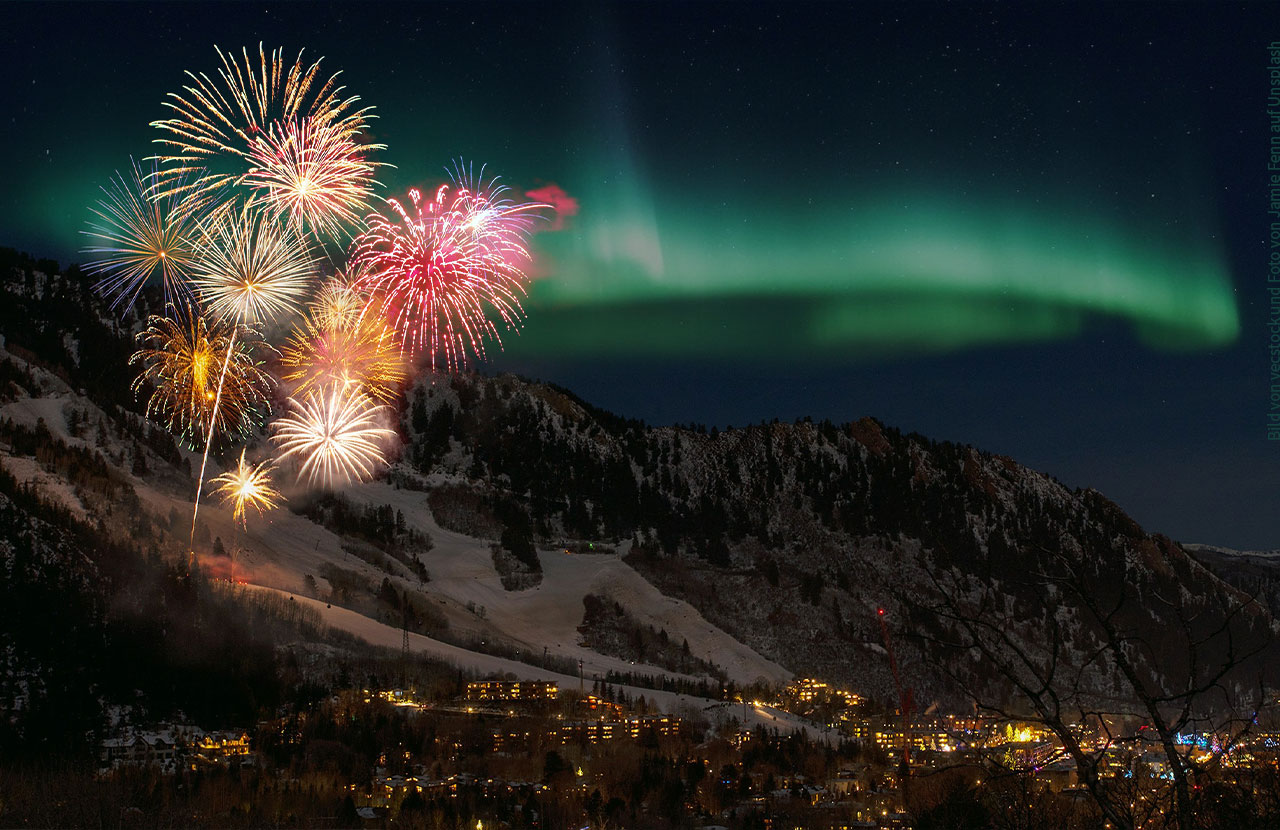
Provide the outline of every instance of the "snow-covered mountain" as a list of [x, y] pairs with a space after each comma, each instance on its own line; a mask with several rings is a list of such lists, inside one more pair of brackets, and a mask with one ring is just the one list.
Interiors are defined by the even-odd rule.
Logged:
[[984, 682], [991, 672], [980, 665], [939, 670], [948, 631], [922, 615], [921, 598], [940, 582], [967, 580], [996, 597], [1021, 643], [1038, 650], [1051, 630], [1081, 662], [1082, 683], [1102, 695], [1114, 694], [1118, 681], [1088, 656], [1098, 647], [1100, 604], [1111, 603], [1119, 637], [1150, 643], [1140, 660], [1159, 686], [1191, 670], [1186, 650], [1206, 642], [1197, 627], [1230, 618], [1242, 626], [1232, 636], [1263, 648], [1272, 636], [1272, 617], [1166, 537], [1146, 532], [1096, 490], [1073, 490], [1006, 457], [898, 431], [869, 417], [839, 425], [828, 422], [769, 423], [722, 431], [697, 427], [650, 427], [600, 411], [562, 389], [509, 376], [423, 376], [411, 392], [402, 425], [409, 440], [403, 461], [419, 474], [467, 482], [473, 504], [491, 504], [541, 539], [594, 540], [628, 550], [626, 561], [666, 594], [687, 600], [712, 622], [761, 654], [798, 673], [823, 675], [888, 699], [892, 691], [877, 611], [888, 607], [901, 637], [905, 673], [920, 693], [944, 697]]
[[1183, 548], [1195, 554], [1205, 553], [1235, 558], [1243, 558], [1259, 560], [1273, 560], [1280, 561], [1280, 549], [1260, 551], [1243, 551], [1217, 546], [1195, 543], [1183, 543]]
[[[404, 620], [399, 601], [383, 602], [387, 585], [412, 596], [411, 630], [434, 638], [438, 653], [457, 663], [460, 652], [476, 655], [461, 666], [484, 672], [499, 655], [575, 675], [580, 665], [585, 678], [634, 675], [649, 682], [682, 681], [685, 688], [719, 689], [722, 682], [780, 684], [792, 672], [756, 653], [712, 625], [686, 601], [665, 596], [622, 560], [622, 551], [580, 556], [566, 555], [561, 547], [541, 546], [541, 582], [525, 591], [504, 590], [492, 550], [499, 534], [458, 533], [437, 524], [427, 503], [432, 489], [444, 492], [462, 480], [438, 475], [430, 488], [402, 469], [393, 479], [352, 485], [336, 495], [354, 510], [396, 516], [419, 550], [397, 559], [348, 529], [308, 518], [305, 507], [317, 495], [293, 484], [284, 488], [295, 510], [278, 509], [240, 529], [206, 491], [194, 544], [206, 573], [346, 605], [374, 621], [399, 628]], [[176, 552], [187, 548], [198, 455], [176, 445], [163, 429], [140, 418], [141, 405], [126, 388], [99, 393], [88, 376], [107, 370], [78, 356], [80, 342], [98, 339], [93, 355], [113, 355], [126, 362], [138, 315], [118, 320], [103, 312], [82, 274], [45, 272], [30, 260], [9, 252], [0, 315], [0, 469], [37, 497], [65, 509], [74, 520], [135, 541], [140, 548]], [[685, 669], [647, 664], [626, 654], [596, 652], [581, 644], [585, 596], [607, 596], [627, 604], [637, 625], [651, 629], [689, 654]], [[24, 347], [25, 341], [43, 344], [51, 356]], [[210, 460], [209, 477], [222, 471], [216, 457]], [[250, 456], [267, 451], [261, 443], [249, 449]]]
[[[877, 421], [770, 423], [723, 431], [698, 427], [652, 427], [598, 410], [563, 389], [507, 376], [422, 374], [408, 391], [399, 416], [403, 441], [398, 461], [382, 480], [345, 488], [324, 506], [298, 486], [284, 488], [296, 511], [278, 510], [238, 531], [226, 510], [206, 500], [195, 542], [207, 571], [340, 606], [385, 627], [405, 625], [428, 641], [471, 654], [481, 672], [497, 656], [572, 674], [659, 677], [674, 683], [778, 683], [796, 674], [816, 674], [887, 701], [894, 695], [877, 610], [887, 609], [905, 679], [923, 700], [1006, 694], [1009, 688], [981, 661], [946, 646], [955, 626], [930, 614], [927, 599], [941, 585], [964, 586], [966, 599], [991, 601], [1008, 624], [1013, 644], [1034, 651], [1055, 637], [1086, 688], [1104, 697], [1118, 689], [1115, 668], [1087, 658], [1101, 635], [1089, 615], [1090, 602], [1115, 605], [1114, 622], [1141, 648], [1135, 660], [1157, 685], [1178, 683], [1189, 662], [1172, 630], [1201, 642], [1197, 627], [1231, 619], [1242, 641], [1270, 643], [1273, 618], [1167, 538], [1147, 533], [1096, 490], [1072, 490], [1005, 457], [900, 432]], [[85, 523], [160, 552], [187, 549], [194, 457], [139, 417], [126, 363], [137, 316], [118, 321], [105, 313], [75, 270], [60, 275], [14, 252], [0, 252], [0, 335], [0, 468]], [[667, 642], [669, 653], [624, 649], [628, 636], [585, 638], [580, 630], [589, 596], [615, 607], [636, 641]], [[358, 529], [383, 519], [394, 528], [383, 534]], [[612, 643], [606, 654], [583, 643]]]
[[1256, 551], [1239, 551], [1233, 549], [1201, 544], [1183, 544], [1184, 548], [1219, 577], [1246, 594], [1254, 597], [1268, 608], [1273, 616], [1280, 616], [1280, 550]]

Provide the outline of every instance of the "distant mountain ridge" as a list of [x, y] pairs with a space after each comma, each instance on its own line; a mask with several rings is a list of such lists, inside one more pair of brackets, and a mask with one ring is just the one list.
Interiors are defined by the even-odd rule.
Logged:
[[1197, 543], [1182, 543], [1183, 548], [1194, 553], [1209, 553], [1233, 557], [1242, 557], [1260, 559], [1280, 559], [1280, 549], [1253, 551], [1243, 551], [1212, 545]]
[[1258, 551], [1242, 551], [1202, 544], [1183, 544], [1186, 550], [1221, 579], [1265, 604], [1273, 616], [1280, 617], [1280, 550]]

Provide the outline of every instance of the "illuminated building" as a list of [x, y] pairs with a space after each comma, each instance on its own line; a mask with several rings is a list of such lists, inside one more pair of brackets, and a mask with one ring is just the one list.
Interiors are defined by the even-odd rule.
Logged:
[[558, 684], [552, 681], [477, 681], [468, 683], [465, 698], [469, 701], [527, 701], [554, 700], [558, 694]]

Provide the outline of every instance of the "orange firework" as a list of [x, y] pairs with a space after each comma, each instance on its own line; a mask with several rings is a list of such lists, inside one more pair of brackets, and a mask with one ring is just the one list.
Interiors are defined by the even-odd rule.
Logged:
[[198, 313], [189, 303], [169, 306], [172, 316], [153, 315], [138, 337], [140, 348], [129, 360], [145, 367], [132, 386], [137, 393], [153, 385], [147, 408], [148, 417], [162, 422], [195, 449], [197, 440], [215, 433], [244, 436], [257, 424], [258, 411], [265, 406], [272, 382], [253, 355], [253, 351], [267, 348], [251, 331], [236, 324], [210, 319]]
[[310, 305], [308, 316], [282, 349], [283, 380], [295, 384], [294, 396], [301, 396], [316, 388], [335, 384], [352, 385], [371, 397], [384, 402], [393, 400], [405, 375], [402, 359], [391, 332], [381, 320], [372, 315], [359, 315], [358, 294], [343, 283], [332, 279], [324, 285], [317, 300]]

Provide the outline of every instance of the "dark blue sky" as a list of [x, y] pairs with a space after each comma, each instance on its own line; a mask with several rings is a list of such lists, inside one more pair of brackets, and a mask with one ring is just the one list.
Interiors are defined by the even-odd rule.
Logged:
[[[899, 427], [1004, 453], [1076, 486], [1096, 486], [1153, 531], [1237, 547], [1280, 547], [1277, 504], [1280, 445], [1266, 442], [1265, 148], [1268, 41], [1280, 37], [1280, 14], [1268, 4], [947, 5], [929, 4], [221, 4], [15, 4], [0, 5], [0, 55], [5, 81], [0, 244], [72, 262], [95, 190], [132, 155], [146, 156], [164, 93], [178, 89], [185, 69], [213, 71], [213, 45], [307, 47], [379, 113], [374, 137], [387, 145], [389, 192], [436, 179], [455, 156], [487, 162], [519, 189], [555, 182], [580, 201], [565, 230], [536, 239], [539, 272], [525, 328], [489, 366], [556, 381], [601, 407], [649, 421], [736, 424], [810, 415], [844, 421], [870, 414]], [[1239, 330], [1199, 321], [1210, 303], [1233, 310]], [[893, 282], [925, 260], [937, 268]]]

